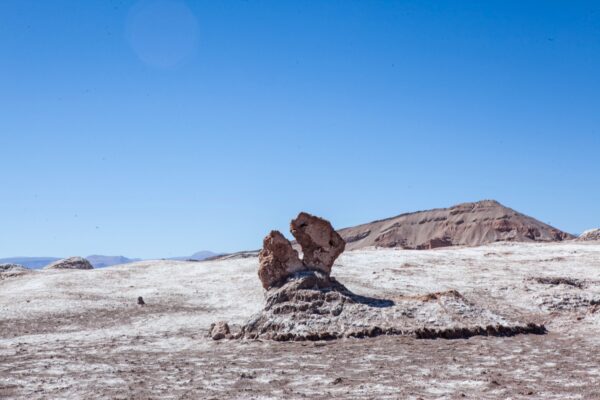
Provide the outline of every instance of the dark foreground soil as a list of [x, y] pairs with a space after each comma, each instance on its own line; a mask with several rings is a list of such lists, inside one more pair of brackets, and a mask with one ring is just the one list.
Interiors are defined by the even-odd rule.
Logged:
[[[182, 333], [178, 338], [146, 337], [114, 339], [86, 346], [86, 342], [76, 343], [54, 343], [48, 347], [17, 345], [10, 356], [10, 364], [0, 361], [0, 382], [13, 382], [0, 387], [0, 397], [38, 399], [61, 398], [168, 399], [256, 399], [281, 398], [341, 399], [470, 398], [600, 399], [600, 352], [584, 339], [562, 337], [552, 333], [545, 335], [521, 335], [509, 338], [486, 337], [452, 340], [424, 340], [402, 337], [382, 337], [362, 339], [345, 339], [327, 342], [220, 341], [212, 342], [201, 336]], [[185, 348], [181, 351], [173, 350], [179, 343]]]

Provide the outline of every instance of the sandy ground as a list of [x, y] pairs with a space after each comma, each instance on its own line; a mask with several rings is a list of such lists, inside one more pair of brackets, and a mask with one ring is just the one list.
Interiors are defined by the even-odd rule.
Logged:
[[[471, 301], [500, 315], [546, 324], [548, 335], [522, 335], [509, 338], [483, 337], [455, 340], [421, 340], [405, 337], [383, 337], [364, 339], [344, 339], [328, 342], [213, 341], [205, 336], [211, 323], [220, 320], [241, 324], [262, 307], [263, 293], [256, 275], [257, 258], [203, 262], [151, 261], [89, 271], [40, 271], [0, 279], [0, 398], [55, 399], [91, 398], [142, 399], [212, 398], [217, 399], [334, 398], [413, 399], [460, 398], [493, 399], [516, 398], [567, 399], [600, 399], [600, 243], [568, 243], [552, 244], [497, 244], [483, 247], [424, 251], [386, 250], [361, 250], [344, 253], [334, 267], [334, 275], [356, 294], [385, 298], [456, 289]], [[137, 305], [137, 296], [143, 296], [146, 306]]]

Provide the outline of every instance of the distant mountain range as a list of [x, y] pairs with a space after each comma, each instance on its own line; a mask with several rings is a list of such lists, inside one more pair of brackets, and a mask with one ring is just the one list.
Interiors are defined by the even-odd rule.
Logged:
[[[0, 259], [0, 264], [18, 264], [33, 269], [40, 269], [51, 263], [59, 260], [62, 258], [54, 257], [10, 257]], [[95, 268], [101, 268], [140, 261], [143, 259], [137, 258], [129, 258], [122, 256], [92, 255], [85, 257]], [[177, 257], [169, 258], [175, 260], [195, 260], [199, 261], [219, 255], [220, 254], [205, 250], [194, 253], [190, 256]]]
[[[31, 269], [40, 269], [52, 263], [61, 259], [57, 257], [12, 257], [0, 259], [0, 264], [16, 264], [24, 266]], [[92, 255], [85, 258], [96, 268], [101, 268], [121, 264], [125, 264], [142, 260], [140, 259], [132, 259], [121, 256]]]
[[44, 267], [49, 264], [59, 260], [61, 258], [49, 257], [12, 257], [0, 259], [0, 264], [16, 264], [24, 266], [28, 268], [35, 269], [39, 269]]
[[195, 253], [190, 256], [174, 257], [169, 258], [169, 259], [174, 260], [191, 260], [200, 261], [217, 256], [221, 255], [220, 253], [216, 253], [211, 251], [203, 250], [205, 251], [200, 251]]
[[94, 268], [101, 268], [115, 265], [131, 263], [131, 262], [142, 261], [138, 258], [131, 259], [123, 256], [112, 256], [96, 255], [92, 255], [85, 258], [91, 263]]

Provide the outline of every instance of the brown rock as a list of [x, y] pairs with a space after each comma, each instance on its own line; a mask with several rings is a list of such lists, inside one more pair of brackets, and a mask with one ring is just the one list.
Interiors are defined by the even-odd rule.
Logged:
[[575, 238], [572, 236], [490, 199], [478, 202], [460, 204], [453, 207], [408, 213], [340, 230], [340, 234], [347, 242], [346, 250], [355, 250], [373, 246], [412, 249], [429, 249], [428, 241], [434, 240], [433, 246], [443, 243], [436, 240], [447, 236], [451, 246], [476, 246], [501, 241], [534, 242], [545, 242], [560, 241]]
[[448, 237], [443, 237], [439, 238], [434, 238], [421, 245], [417, 246], [418, 251], [419, 250], [428, 249], [434, 249], [436, 248], [452, 246], [453, 245], [451, 239]]
[[211, 338], [214, 340], [220, 340], [225, 338], [230, 337], [230, 329], [226, 321], [220, 321], [211, 325], [210, 334]]
[[263, 239], [263, 248], [259, 254], [259, 267], [258, 274], [264, 288], [266, 289], [280, 282], [290, 275], [304, 269], [302, 262], [299, 258], [297, 251], [293, 249], [291, 244], [279, 231], [272, 231]]
[[600, 240], [600, 229], [591, 229], [582, 233], [577, 240], [582, 241], [595, 241]]
[[15, 264], [0, 264], [0, 281], [7, 278], [11, 278], [21, 276], [33, 272], [29, 269], [21, 265]]
[[291, 232], [302, 248], [303, 254], [303, 263], [307, 269], [318, 270], [323, 272], [329, 276], [333, 264], [335, 260], [345, 249], [345, 242], [339, 234], [334, 229], [329, 221], [309, 214], [302, 211], [295, 219], [291, 221]]
[[69, 257], [71, 258], [62, 259], [51, 264], [45, 267], [46, 270], [51, 269], [66, 269], [83, 270], [87, 270], [94, 269], [90, 262], [86, 259], [81, 257]]

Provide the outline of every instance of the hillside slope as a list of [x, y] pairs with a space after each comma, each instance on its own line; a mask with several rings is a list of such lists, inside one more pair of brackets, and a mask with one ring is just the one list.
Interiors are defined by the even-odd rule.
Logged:
[[457, 245], [476, 246], [499, 241], [536, 242], [560, 241], [574, 238], [574, 236], [506, 207], [494, 200], [486, 200], [472, 203], [464, 203], [448, 208], [409, 213], [386, 219], [343, 229], [339, 232], [347, 243], [346, 249], [351, 250], [372, 246], [385, 247], [397, 247], [407, 249], [427, 249]]
[[33, 269], [39, 269], [45, 267], [45, 266], [61, 259], [57, 257], [9, 257], [0, 259], [0, 264], [14, 264], [21, 265], [28, 268]]

